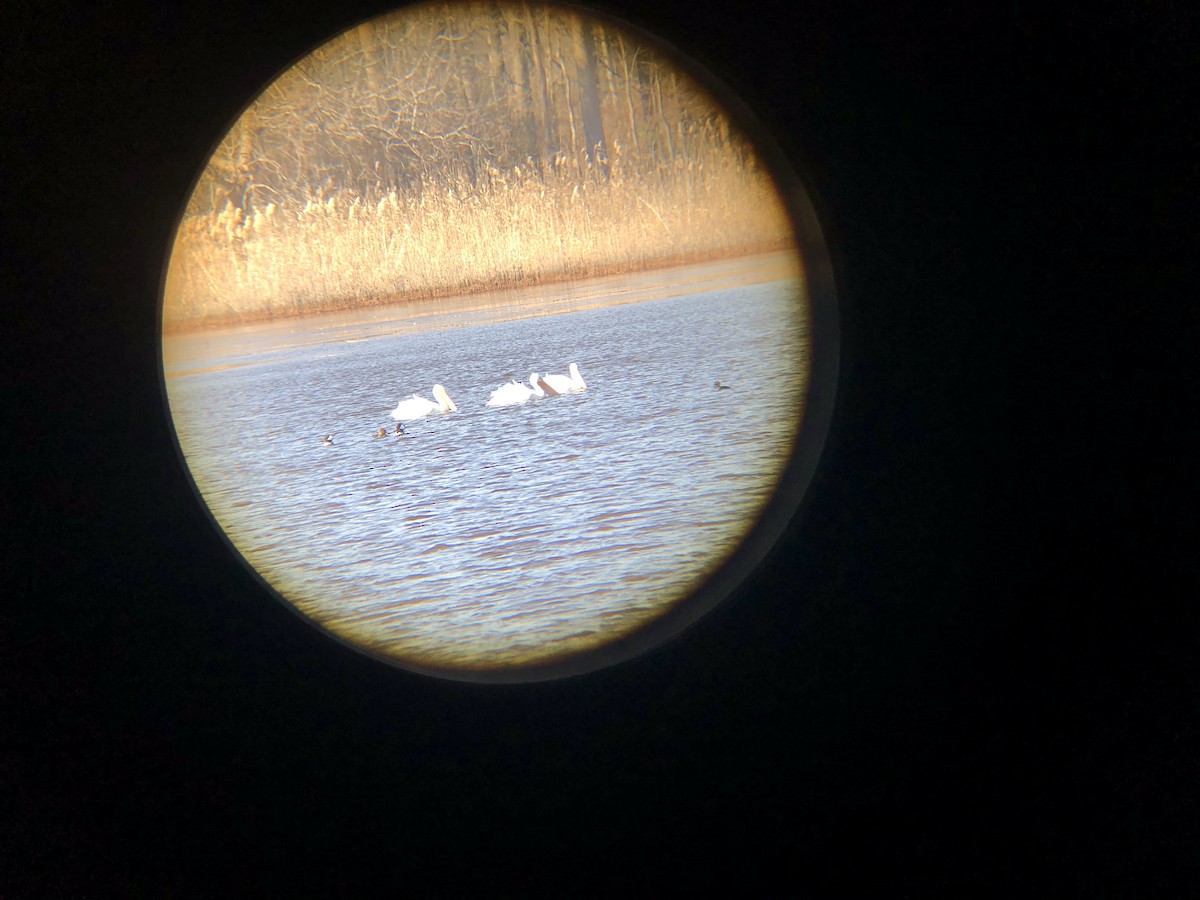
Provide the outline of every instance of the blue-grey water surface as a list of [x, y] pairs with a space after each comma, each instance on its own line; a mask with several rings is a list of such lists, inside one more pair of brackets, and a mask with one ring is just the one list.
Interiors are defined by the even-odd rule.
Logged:
[[[688, 593], [740, 540], [769, 495], [786, 460], [803, 405], [807, 339], [799, 279], [701, 283], [673, 296], [572, 311], [506, 320], [497, 310], [438, 316], [407, 330], [367, 330], [298, 323], [261, 329], [237, 340], [165, 338], [170, 408], [185, 457], [210, 510], [243, 555], [289, 602], [330, 631], [376, 653], [421, 667], [479, 669], [544, 662], [610, 641], [648, 622]], [[588, 390], [505, 408], [485, 408], [490, 391], [511, 378], [527, 380], [531, 371], [565, 373], [570, 362], [578, 362]], [[408, 435], [371, 438], [377, 427], [393, 428], [390, 409], [414, 392], [429, 398], [433, 382], [443, 383], [459, 411], [406, 423]], [[172, 366], [172, 348], [187, 361]], [[716, 378], [733, 388], [715, 391]]]

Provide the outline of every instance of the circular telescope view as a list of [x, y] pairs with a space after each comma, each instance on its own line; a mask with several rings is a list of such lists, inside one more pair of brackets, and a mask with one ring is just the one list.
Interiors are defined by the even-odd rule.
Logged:
[[530, 681], [577, 674], [630, 658], [663, 642], [714, 606], [761, 559], [793, 514], [815, 465], [828, 415], [813, 415], [813, 397], [837, 342], [828, 320], [828, 255], [800, 183], [734, 97], [668, 46], [621, 22], [574, 7], [503, 2], [414, 5], [358, 25], [312, 51], [262, 90], [223, 136], [187, 199], [167, 266], [161, 307], [164, 386], [178, 445], [199, 497], [234, 549], [284, 603], [333, 638], [389, 664], [437, 676], [473, 681]]

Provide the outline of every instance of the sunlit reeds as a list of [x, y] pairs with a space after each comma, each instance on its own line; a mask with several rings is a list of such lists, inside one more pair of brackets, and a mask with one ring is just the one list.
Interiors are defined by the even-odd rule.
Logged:
[[395, 303], [545, 283], [593, 275], [649, 269], [675, 263], [726, 257], [789, 246], [792, 240], [787, 215], [770, 178], [747, 155], [731, 152], [728, 144], [702, 144], [684, 160], [649, 172], [625, 164], [618, 146], [611, 151], [609, 179], [598, 178], [583, 161], [538, 169], [531, 166], [489, 170], [472, 184], [465, 176], [430, 178], [405, 196], [393, 191], [373, 196], [341, 190], [291, 203], [265, 203], [245, 215], [229, 203], [222, 210], [186, 217], [181, 223], [167, 278], [163, 327], [171, 329]]

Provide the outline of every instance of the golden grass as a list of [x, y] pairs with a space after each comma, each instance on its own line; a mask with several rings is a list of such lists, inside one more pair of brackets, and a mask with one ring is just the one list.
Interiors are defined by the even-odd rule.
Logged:
[[770, 178], [752, 163], [746, 163], [726, 145], [710, 147], [649, 176], [628, 171], [617, 154], [607, 183], [591, 175], [582, 164], [540, 174], [533, 170], [492, 171], [485, 181], [472, 186], [466, 179], [427, 181], [418, 196], [403, 197], [393, 192], [372, 198], [346, 192], [310, 197], [301, 205], [269, 204], [245, 217], [229, 204], [223, 211], [188, 217], [181, 223], [169, 266], [164, 301], [164, 328], [169, 330], [450, 296], [750, 253], [790, 246], [793, 240], [787, 215]]

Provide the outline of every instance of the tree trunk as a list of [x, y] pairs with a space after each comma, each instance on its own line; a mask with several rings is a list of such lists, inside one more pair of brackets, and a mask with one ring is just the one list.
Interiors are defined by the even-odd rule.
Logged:
[[524, 49], [521, 35], [522, 25], [514, 16], [510, 16], [508, 7], [497, 5], [493, 14], [496, 22], [497, 43], [500, 53], [500, 77], [504, 78], [504, 94], [514, 113], [513, 132], [513, 155], [518, 158], [503, 160], [509, 164], [524, 161], [525, 157], [538, 158], [540, 154], [539, 133], [531, 82], [531, 63], [529, 55]]
[[638, 130], [637, 116], [634, 105], [632, 90], [633, 72], [629, 64], [627, 49], [623, 38], [618, 34], [618, 41], [621, 53], [625, 90], [626, 107], [629, 120], [630, 133], [636, 157], [640, 161], [641, 145]]
[[607, 180], [609, 174], [608, 155], [600, 106], [594, 41], [590, 25], [585, 22], [577, 12], [573, 17], [573, 32], [579, 101], [584, 134], [584, 148], [589, 164]]
[[536, 115], [539, 121], [540, 127], [538, 154], [542, 162], [552, 161], [558, 150], [555, 117], [548, 82], [543, 47], [548, 35], [544, 34], [540, 22], [535, 22], [533, 13], [529, 6], [524, 6], [526, 31], [530, 42], [528, 50], [533, 69], [533, 81]]

